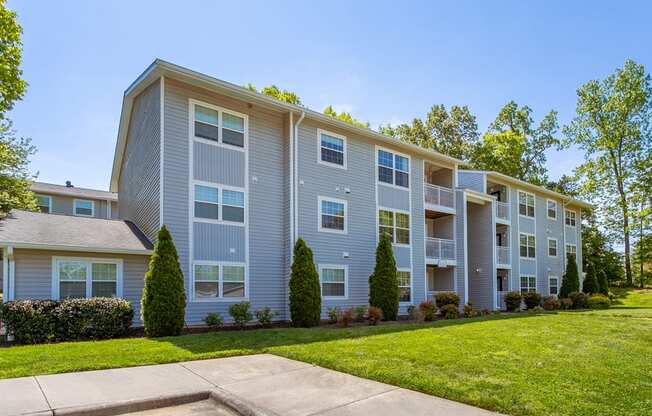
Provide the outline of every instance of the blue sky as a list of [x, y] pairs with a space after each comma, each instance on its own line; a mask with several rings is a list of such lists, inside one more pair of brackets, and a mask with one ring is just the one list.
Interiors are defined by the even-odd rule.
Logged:
[[[568, 122], [574, 114], [576, 89], [587, 80], [605, 77], [629, 58], [652, 68], [652, 3], [608, 2], [459, 2], [361, 1], [295, 2], [269, 1], [225, 2], [205, 1], [116, 1], [8, 2], [8, 7], [17, 11], [24, 30], [24, 76], [30, 84], [25, 98], [10, 114], [18, 133], [31, 138], [38, 149], [31, 165], [42, 181], [61, 183], [68, 179], [78, 186], [108, 189], [123, 90], [157, 57], [240, 85], [250, 82], [260, 87], [272, 84], [297, 92], [308, 107], [321, 111], [329, 103], [375, 126], [423, 117], [433, 104], [469, 105], [483, 131], [509, 99], [532, 107], [537, 121], [552, 108], [558, 111], [561, 124]], [[555, 179], [581, 162], [580, 151], [550, 152], [548, 162], [551, 177]]]

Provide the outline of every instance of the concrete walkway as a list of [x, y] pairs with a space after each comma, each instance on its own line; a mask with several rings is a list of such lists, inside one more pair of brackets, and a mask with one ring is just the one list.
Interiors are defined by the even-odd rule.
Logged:
[[294, 416], [323, 415], [407, 415], [488, 416], [497, 414], [477, 408], [345, 374], [304, 363], [270, 355], [256, 355], [169, 364], [30, 377], [0, 380], [0, 415], [49, 415], [66, 413], [79, 408], [91, 409], [96, 406], [209, 391], [217, 388], [270, 414]]

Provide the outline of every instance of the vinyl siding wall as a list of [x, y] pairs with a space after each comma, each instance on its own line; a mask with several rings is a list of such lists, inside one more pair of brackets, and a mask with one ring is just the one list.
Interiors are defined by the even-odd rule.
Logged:
[[[94, 218], [99, 218], [108, 219], [107, 204], [114, 204], [111, 208], [115, 207], [115, 203], [110, 201], [93, 199], [91, 198], [79, 198], [70, 196], [58, 195], [52, 195], [45, 193], [36, 193], [39, 195], [50, 196], [51, 200], [51, 214], [67, 215], [71, 216], [74, 215], [74, 200], [79, 199], [90, 200], [94, 202]], [[112, 211], [112, 218], [116, 218], [114, 213]]]
[[467, 228], [468, 250], [468, 263], [469, 271], [468, 278], [469, 290], [469, 301], [477, 308], [493, 310], [494, 306], [493, 298], [495, 291], [495, 265], [493, 259], [495, 232], [495, 226], [493, 220], [493, 211], [491, 202], [483, 205], [467, 202], [467, 213], [468, 223]]
[[482, 173], [472, 172], [458, 171], [458, 187], [470, 189], [482, 193], [486, 192], [486, 188], [485, 184], [486, 180], [486, 175]]

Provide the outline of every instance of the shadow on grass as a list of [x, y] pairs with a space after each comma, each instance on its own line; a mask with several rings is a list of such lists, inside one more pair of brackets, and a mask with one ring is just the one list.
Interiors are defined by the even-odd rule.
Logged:
[[238, 331], [227, 331], [151, 339], [154, 341], [167, 343], [197, 355], [224, 353], [225, 356], [245, 353], [266, 352], [269, 348], [360, 338], [379, 335], [406, 332], [430, 328], [434, 329], [471, 324], [490, 321], [531, 318], [539, 315], [528, 313], [520, 313], [486, 317], [449, 320], [442, 320], [426, 323], [392, 323], [375, 326], [358, 326], [346, 328], [331, 327], [266, 329]]

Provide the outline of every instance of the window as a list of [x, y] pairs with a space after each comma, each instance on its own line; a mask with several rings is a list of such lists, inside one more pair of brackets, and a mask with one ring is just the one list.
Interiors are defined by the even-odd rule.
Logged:
[[521, 233], [519, 237], [520, 247], [520, 257], [525, 258], [536, 258], [536, 243], [534, 235], [530, 234]]
[[194, 264], [193, 285], [193, 299], [197, 301], [201, 301], [232, 298], [237, 299], [245, 298], [245, 266], [241, 264], [224, 264], [216, 262], [198, 262]]
[[532, 292], [536, 292], [536, 276], [522, 275], [520, 278], [520, 289], [521, 293]]
[[[244, 208], [245, 200], [245, 195], [243, 191], [228, 189], [224, 189], [216, 185], [204, 185], [194, 184], [194, 218], [212, 221], [220, 221], [244, 224], [245, 216]], [[221, 205], [220, 202], [220, 193], [221, 195]]]
[[118, 259], [55, 258], [53, 260], [54, 279], [53, 284], [53, 299], [104, 297], [116, 297], [121, 296], [122, 260]]
[[400, 187], [409, 188], [409, 158], [383, 150], [378, 149], [378, 180], [383, 183], [392, 184]]
[[37, 206], [42, 213], [51, 213], [51, 198], [50, 196], [40, 195], [36, 195]]
[[573, 257], [577, 257], [577, 246], [573, 244], [566, 244], [566, 254], [567, 256], [572, 255]]
[[93, 217], [94, 215], [94, 201], [89, 200], [85, 200], [75, 199], [74, 202], [74, 215], [78, 216], [82, 216]]
[[385, 234], [389, 235], [391, 242], [397, 244], [410, 245], [410, 218], [409, 214], [401, 212], [392, 211], [384, 209], [379, 209], [379, 236]]
[[245, 117], [213, 106], [196, 104], [193, 104], [194, 112], [193, 135], [197, 138], [236, 147], [243, 148], [245, 143]]
[[318, 130], [319, 142], [319, 162], [325, 164], [334, 165], [338, 167], [346, 168], [346, 137], [321, 130]]
[[347, 297], [346, 283], [347, 277], [347, 266], [331, 265], [320, 265], [319, 270], [321, 285], [321, 289], [322, 297], [327, 298], [343, 298]]
[[318, 230], [331, 232], [346, 233], [347, 229], [346, 218], [346, 201], [319, 197], [318, 199], [320, 216]]
[[574, 211], [566, 210], [565, 213], [565, 223], [567, 226], [574, 227], [576, 226], [576, 212]]
[[549, 295], [552, 296], [556, 296], [558, 295], [559, 285], [559, 281], [558, 277], [554, 276], [550, 276], [549, 279]]
[[533, 194], [527, 193], [520, 190], [518, 194], [519, 204], [519, 215], [535, 218], [535, 198]]
[[549, 219], [556, 220], [557, 218], [557, 202], [553, 200], [548, 199], [547, 202], [547, 218]]
[[549, 238], [548, 239], [548, 256], [551, 257], [557, 257], [557, 246], [558, 242], [557, 239]]
[[403, 271], [399, 270], [397, 273], [399, 292], [399, 302], [411, 302], [411, 275], [410, 271]]

